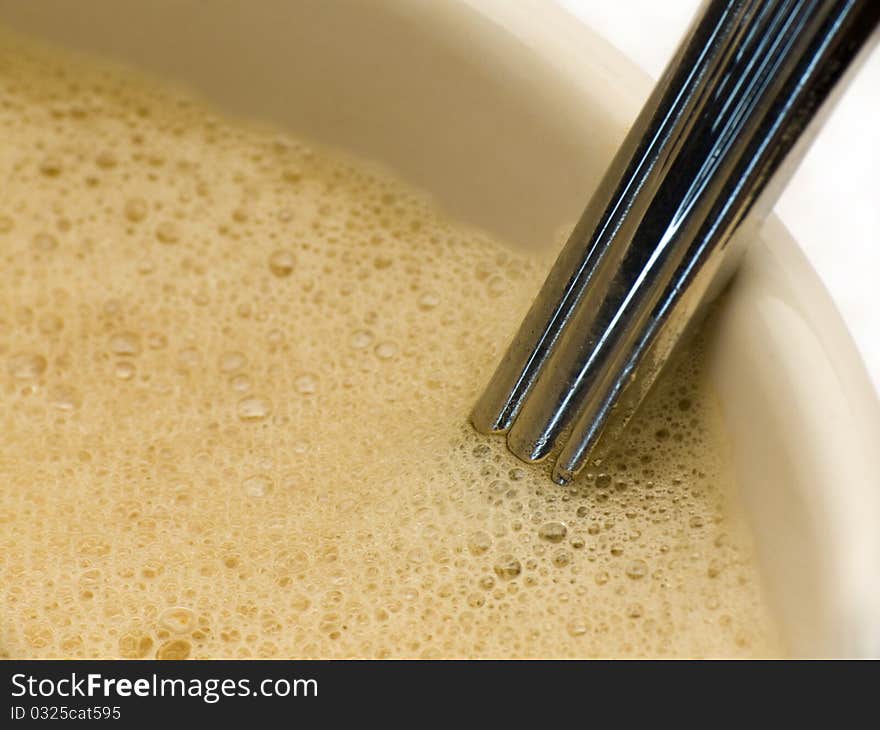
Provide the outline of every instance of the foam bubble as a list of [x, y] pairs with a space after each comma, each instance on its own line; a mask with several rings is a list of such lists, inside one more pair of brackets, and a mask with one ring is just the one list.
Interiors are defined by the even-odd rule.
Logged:
[[23, 352], [14, 355], [9, 359], [8, 366], [8, 372], [14, 379], [25, 380], [37, 378], [43, 374], [47, 367], [47, 362], [45, 357], [39, 354]]

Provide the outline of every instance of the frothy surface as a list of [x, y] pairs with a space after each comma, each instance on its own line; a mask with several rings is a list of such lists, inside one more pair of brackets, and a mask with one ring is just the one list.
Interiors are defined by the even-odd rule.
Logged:
[[698, 346], [608, 465], [562, 490], [548, 480], [545, 468], [525, 467], [507, 453], [501, 440], [477, 436], [467, 424], [467, 413], [543, 279], [548, 262], [532, 260], [444, 218], [421, 196], [384, 174], [269, 130], [224, 119], [192, 97], [125, 72], [0, 35], [0, 154], [7, 179], [0, 204], [0, 655], [146, 657], [744, 655], [780, 653], [770, 617], [761, 598], [746, 525], [730, 503], [731, 479], [712, 399], [702, 382]]

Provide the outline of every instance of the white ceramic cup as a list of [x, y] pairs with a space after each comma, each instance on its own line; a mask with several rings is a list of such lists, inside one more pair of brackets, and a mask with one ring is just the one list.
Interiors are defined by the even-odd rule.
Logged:
[[[306, 136], [377, 161], [429, 192], [454, 215], [519, 245], [544, 246], [562, 226], [574, 223], [648, 91], [650, 83], [628, 60], [547, 0], [212, 0], [153, 0], [144, 3], [113, 0], [0, 0], [0, 22], [62, 44], [121, 59], [196, 88], [229, 112], [275, 121]], [[880, 655], [880, 403], [833, 304], [785, 229], [773, 218], [752, 246], [739, 274], [711, 322], [711, 372], [730, 437], [741, 493], [752, 521], [767, 592], [793, 655]]]

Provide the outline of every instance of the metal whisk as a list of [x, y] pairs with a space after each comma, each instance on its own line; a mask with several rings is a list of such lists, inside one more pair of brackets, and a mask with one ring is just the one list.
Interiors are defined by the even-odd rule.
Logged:
[[771, 208], [841, 90], [871, 44], [880, 19], [880, 0], [707, 0], [619, 150], [472, 414], [473, 425], [483, 433], [506, 433], [509, 450], [525, 461], [540, 461], [559, 446], [552, 479], [567, 484], [601, 448], [596, 445], [619, 434], [646, 395], [677, 344], [730, 276], [743, 248]]

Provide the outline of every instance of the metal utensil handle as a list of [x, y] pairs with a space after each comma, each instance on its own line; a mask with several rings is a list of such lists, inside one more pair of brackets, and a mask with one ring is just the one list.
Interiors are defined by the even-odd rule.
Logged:
[[473, 424], [483, 432], [507, 432], [510, 449], [528, 462], [546, 457], [566, 431], [569, 436], [557, 460], [553, 478], [564, 483], [577, 473], [611, 420], [617, 429], [630, 418], [691, 321], [728, 277], [742, 247], [771, 208], [859, 58], [863, 57], [880, 19], [880, 0], [713, 0], [705, 4], [609, 168], [472, 415]]

